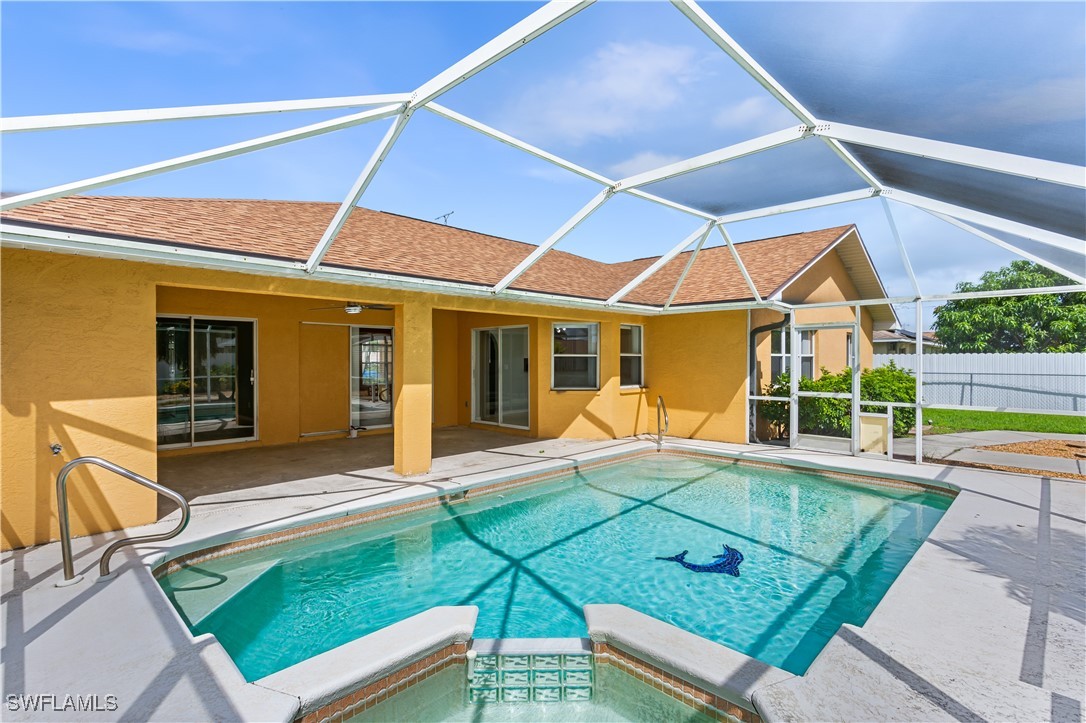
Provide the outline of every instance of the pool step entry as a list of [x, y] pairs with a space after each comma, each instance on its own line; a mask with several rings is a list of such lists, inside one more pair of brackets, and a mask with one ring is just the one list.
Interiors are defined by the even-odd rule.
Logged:
[[476, 640], [467, 655], [468, 703], [547, 703], [592, 701], [594, 695], [595, 673], [589, 641], [580, 639], [527, 639], [523, 640]]

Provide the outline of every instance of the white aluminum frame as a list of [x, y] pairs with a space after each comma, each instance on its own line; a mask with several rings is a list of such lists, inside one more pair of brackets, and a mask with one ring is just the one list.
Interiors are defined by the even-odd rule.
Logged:
[[[977, 224], [1086, 257], [1084, 241], [990, 214], [885, 186], [844, 147], [845, 142], [1078, 188], [1086, 188], [1086, 168], [818, 119], [764, 69], [693, 0], [672, 0], [676, 8], [803, 124], [615, 181], [432, 102], [438, 97], [588, 7], [593, 0], [569, 3], [557, 0], [542, 7], [410, 93], [16, 117], [0, 120], [0, 134], [379, 105], [360, 113], [88, 179], [0, 199], [1, 211], [251, 152], [393, 116], [398, 117], [369, 160], [306, 262], [42, 229], [11, 223], [0, 224], [0, 244], [7, 246], [299, 278], [316, 278], [345, 283], [477, 297], [493, 295], [554, 306], [654, 315], [740, 309], [748, 310], [767, 307], [788, 314], [795, 334], [795, 309], [853, 306], [856, 310], [875, 304], [916, 303], [918, 332], [925, 301], [1086, 291], [1086, 274], [1039, 258], [970, 225]], [[602, 191], [494, 287], [321, 266], [321, 261], [415, 110], [420, 107], [604, 186]], [[1069, 276], [1082, 285], [990, 292], [970, 292], [924, 296], [918, 286], [906, 249], [887, 206], [887, 218], [913, 287], [914, 297], [794, 305], [760, 297], [723, 225], [729, 223], [870, 198], [877, 195], [911, 205], [1000, 247]], [[715, 223], [753, 294], [755, 301], [673, 306], [673, 301], [709, 234], [703, 232], [664, 307], [620, 302], [620, 298], [650, 276], [651, 272], [606, 301], [511, 289], [512, 283], [613, 194], [622, 192]], [[869, 188], [718, 216], [645, 192], [643, 186], [811, 137], [820, 138], [865, 182]], [[796, 438], [798, 375], [793, 375], [791, 437]], [[922, 423], [922, 364], [918, 363], [916, 411]], [[917, 435], [917, 463], [922, 460], [922, 433]], [[597, 385], [603, 340], [598, 338]], [[655, 272], [666, 263], [663, 258], [653, 265]], [[801, 346], [793, 342], [793, 356]]]
[[605, 306], [612, 306], [631, 292], [696, 241], [699, 248], [713, 228], [714, 223], [709, 221], [697, 229], [658, 259], [605, 301]]
[[724, 241], [745, 282], [755, 301], [761, 302], [763, 300], [757, 289], [735, 247], [730, 236], [725, 229], [724, 224], [718, 222], [716, 227]]
[[930, 215], [970, 233], [1001, 248], [1070, 278], [1072, 280], [1086, 285], [1086, 260], [1084, 260], [1083, 268], [1077, 271], [1065, 267], [1035, 255], [1006, 242], [1001, 239], [971, 225], [950, 216], [934, 211], [923, 209]]
[[821, 121], [815, 124], [814, 135], [854, 144], [1010, 175], [1079, 188], [1086, 188], [1086, 177], [1080, 167], [1069, 164], [895, 133], [840, 123]]
[[967, 222], [978, 224], [1075, 253], [1084, 254], [1084, 241], [989, 214], [897, 189], [888, 188], [883, 191], [883, 195], [889, 194], [892, 200], [911, 205], [926, 211], [932, 211], [961, 219]]
[[389, 129], [354, 183], [346, 198], [342, 201], [331, 221], [314, 248], [304, 267], [307, 273], [314, 273], [346, 222], [350, 214], [372, 181], [377, 172], [406, 126], [411, 116], [411, 111], [407, 108], [397, 116], [395, 121]]
[[890, 229], [914, 293], [918, 297], [922, 296], [919, 284], [915, 275], [905, 246], [899, 233], [898, 228], [889, 204], [884, 197], [880, 197], [880, 202], [885, 214]]
[[800, 125], [788, 128], [693, 157], [672, 163], [621, 179], [614, 184], [617, 190], [629, 190], [675, 178], [692, 172], [723, 164], [740, 158], [776, 148], [805, 139], [808, 135], [806, 126]]
[[113, 111], [11, 117], [0, 120], [0, 134], [134, 124], [152, 122], [182, 120], [193, 120], [297, 112], [327, 110], [391, 104], [402, 105], [412, 100], [410, 94], [398, 93], [312, 99], [239, 103]]
[[236, 156], [332, 132], [386, 118], [399, 112], [401, 105], [387, 105], [358, 113], [248, 140], [145, 165], [0, 199], [0, 211], [15, 209], [27, 205], [126, 182]]
[[707, 232], [699, 240], [695, 246], [684, 268], [676, 282], [674, 287], [664, 305], [663, 310], [668, 311], [672, 304], [688, 274], [695, 262], [700, 251], [703, 247], [709, 235]]
[[[435, 105], [433, 112], [593, 180], [608, 185], [610, 193], [623, 192], [703, 218], [712, 218], [703, 212], [641, 191], [638, 187], [803, 138], [817, 137], [828, 144], [866, 183], [869, 189], [721, 216], [716, 220], [726, 223], [885, 194], [932, 212], [983, 225], [1082, 254], [1080, 240], [885, 187], [841, 145], [844, 141], [1077, 187], [1086, 187], [1086, 168], [821, 120], [804, 107], [692, 0], [673, 0], [673, 4], [703, 33], [804, 124], [615, 182], [447, 109]], [[390, 101], [395, 104], [357, 114], [360, 122], [400, 114], [391, 139], [387, 135], [304, 266], [308, 272], [316, 273], [323, 257], [353, 207], [388, 152], [411, 113], [588, 7], [593, 0], [571, 3], [554, 0], [423, 84], [411, 94], [392, 94], [68, 114], [0, 119], [0, 132], [16, 132], [259, 114], [360, 106]], [[0, 200], [0, 211], [252, 151], [345, 127], [355, 116], [339, 119], [103, 176]], [[494, 293], [510, 293], [509, 286], [523, 268], [495, 285]], [[544, 251], [525, 261], [528, 268]], [[1012, 246], [1016, 253], [1031, 258]]]
[[415, 91], [409, 105], [411, 109], [423, 106], [510, 54], [519, 48], [582, 11], [593, 4], [596, 0], [581, 0], [575, 3], [564, 0], [552, 0], [478, 49], [440, 73]]
[[504, 291], [554, 246], [603, 205], [616, 192], [612, 186], [601, 191], [566, 222], [542, 244], [535, 249], [491, 289], [496, 294]]

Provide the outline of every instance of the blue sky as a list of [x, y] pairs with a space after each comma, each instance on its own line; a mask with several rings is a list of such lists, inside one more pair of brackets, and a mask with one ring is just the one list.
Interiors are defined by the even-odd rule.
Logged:
[[[537, 8], [530, 3], [90, 3], [2, 3], [2, 41], [0, 105], [4, 116], [409, 91]], [[1081, 3], [728, 3], [703, 6], [805, 104], [826, 118], [1081, 164], [1086, 140], [1085, 12]], [[622, 176], [793, 125], [794, 119], [668, 3], [600, 3], [448, 93], [439, 102], [606, 175]], [[596, 185], [427, 113], [416, 114], [361, 204], [430, 220], [449, 212], [451, 224], [538, 244], [598, 191]], [[228, 143], [342, 114], [323, 112], [25, 134], [3, 140], [3, 191], [25, 191]], [[111, 187], [102, 193], [340, 200], [387, 126], [381, 122], [184, 171]], [[611, 201], [559, 247], [606, 261], [663, 253], [699, 224], [691, 217], [622, 195]], [[659, 189], [693, 201], [725, 188], [730, 199], [770, 193], [791, 200], [857, 186], [847, 168], [818, 162], [819, 141], [805, 141], [770, 159], [749, 162], [749, 180], [688, 176], [684, 188]], [[893, 206], [925, 293], [941, 292], [1011, 260], [1012, 255], [919, 212]], [[891, 295], [910, 291], [879, 202], [866, 201], [734, 225], [737, 241], [857, 222]]]

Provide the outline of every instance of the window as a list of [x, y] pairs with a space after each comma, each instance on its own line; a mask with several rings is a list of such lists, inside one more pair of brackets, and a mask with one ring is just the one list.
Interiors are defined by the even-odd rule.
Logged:
[[[781, 329], [773, 330], [771, 334], [771, 379], [775, 380], [782, 374], [788, 372], [791, 360], [789, 345], [790, 331], [789, 326]], [[813, 378], [814, 360], [813, 331], [801, 331], [800, 362], [802, 378]]]
[[640, 387], [644, 386], [643, 371], [643, 327], [639, 325], [620, 325], [620, 385], [624, 387]]
[[595, 390], [599, 388], [598, 371], [599, 328], [597, 323], [557, 323], [552, 326], [552, 390]]

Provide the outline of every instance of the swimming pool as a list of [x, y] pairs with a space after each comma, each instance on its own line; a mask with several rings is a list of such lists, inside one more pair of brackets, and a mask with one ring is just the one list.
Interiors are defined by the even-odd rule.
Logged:
[[[505, 491], [188, 565], [160, 579], [161, 585], [194, 633], [214, 633], [249, 681], [260, 678], [437, 605], [478, 605], [477, 638], [585, 637], [583, 604], [620, 603], [788, 671], [801, 675], [842, 623], [862, 624], [952, 501], [950, 496], [922, 490], [864, 486], [818, 475], [664, 454], [655, 454]], [[739, 576], [693, 572], [677, 563], [660, 559], [687, 550], [690, 563], [712, 563], [725, 544], [743, 553]]]

